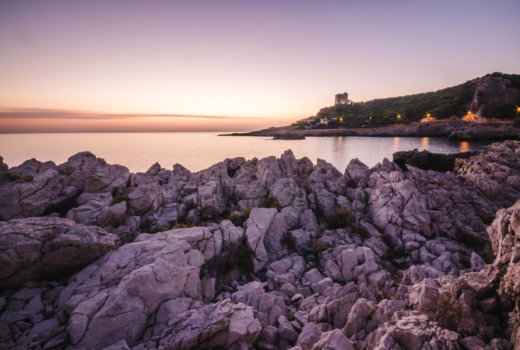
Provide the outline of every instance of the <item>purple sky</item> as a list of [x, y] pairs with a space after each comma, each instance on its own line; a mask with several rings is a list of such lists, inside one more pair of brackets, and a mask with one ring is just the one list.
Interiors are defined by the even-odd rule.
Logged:
[[[520, 73], [520, 0], [360, 1], [176, 1], [114, 0], [94, 1], [13, 0], [0, 2], [0, 107], [76, 110], [115, 114], [170, 114], [243, 117], [232, 121], [237, 128], [251, 128], [285, 123], [313, 115], [322, 107], [332, 105], [335, 93], [348, 91], [352, 100], [358, 101], [430, 91], [457, 84], [491, 72]], [[12, 118], [0, 119], [3, 125], [24, 125], [30, 122]], [[205, 123], [224, 127], [221, 119], [208, 117]], [[183, 126], [190, 125], [189, 118], [185, 118]]]

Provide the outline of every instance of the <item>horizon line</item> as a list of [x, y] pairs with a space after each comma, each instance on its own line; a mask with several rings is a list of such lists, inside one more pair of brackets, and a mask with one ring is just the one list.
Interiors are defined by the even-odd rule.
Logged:
[[45, 118], [54, 119], [74, 119], [97, 120], [104, 120], [125, 119], [145, 117], [174, 118], [214, 119], [221, 120], [242, 120], [246, 119], [255, 120], [262, 120], [262, 117], [242, 116], [208, 115], [196, 115], [172, 113], [116, 113], [78, 110], [43, 108], [6, 107], [0, 107], [0, 119], [20, 118], [21, 119], [41, 119]]
[[0, 135], [13, 134], [67, 134], [102, 133], [192, 133], [196, 132], [207, 133], [229, 133], [242, 132], [255, 131], [250, 129], [238, 130], [237, 129], [231, 130], [222, 129], [216, 130], [205, 130], [195, 129], [193, 130], [173, 130], [169, 131], [159, 130], [126, 131], [122, 130], [116, 131], [118, 130], [107, 131], [107, 130], [67, 131], [8, 131], [4, 131], [0, 130]]

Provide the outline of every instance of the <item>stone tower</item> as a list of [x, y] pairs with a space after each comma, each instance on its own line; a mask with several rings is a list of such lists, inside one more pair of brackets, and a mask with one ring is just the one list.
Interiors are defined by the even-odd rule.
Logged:
[[345, 92], [341, 94], [336, 94], [335, 97], [335, 105], [345, 105], [349, 103], [348, 97], [348, 93], [346, 92]]

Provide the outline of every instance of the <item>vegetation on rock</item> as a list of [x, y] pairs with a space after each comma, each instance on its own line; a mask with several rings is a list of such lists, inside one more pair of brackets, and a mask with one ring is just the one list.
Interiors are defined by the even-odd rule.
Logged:
[[[513, 74], [493, 73], [480, 78], [471, 80], [459, 85], [431, 92], [398, 97], [379, 99], [345, 105], [341, 104], [321, 109], [311, 123], [313, 128], [331, 128], [344, 127], [348, 128], [371, 127], [379, 127], [394, 124], [406, 124], [420, 121], [424, 119], [447, 119], [451, 117], [463, 117], [471, 109], [471, 113], [480, 112], [481, 117], [501, 119], [515, 119], [518, 115], [517, 106], [520, 106], [520, 75]], [[486, 88], [486, 84], [504, 85], [505, 94], [493, 88]], [[301, 129], [308, 124], [309, 119], [295, 123], [296, 127]], [[475, 99], [480, 102], [476, 105], [471, 105]]]

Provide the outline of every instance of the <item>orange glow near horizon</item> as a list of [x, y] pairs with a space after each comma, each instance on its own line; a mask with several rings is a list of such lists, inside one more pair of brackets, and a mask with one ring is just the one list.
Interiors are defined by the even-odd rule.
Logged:
[[[334, 1], [325, 2], [301, 1], [163, 1], [117, 0], [107, 1], [25, 0], [21, 1], [0, 1], [0, 107], [48, 109], [58, 111], [98, 111], [102, 114], [132, 115], [131, 118], [103, 118], [49, 117], [45, 123], [41, 117], [12, 119], [0, 116], [0, 129], [4, 132], [64, 130], [86, 131], [91, 130], [186, 130], [246, 130], [285, 125], [317, 114], [320, 109], [331, 106], [335, 93], [348, 91], [350, 100], [357, 102], [436, 91], [496, 71], [514, 73], [520, 70], [519, 45], [510, 45], [519, 37], [516, 16], [520, 9], [519, 1], [475, 2], [469, 0], [421, 3], [410, 7], [408, 2], [370, 2]], [[467, 52], [482, 43], [484, 37], [487, 48], [467, 62]], [[177, 114], [175, 118], [139, 119], [158, 114]], [[237, 118], [201, 118], [197, 116], [224, 116]]]
[[114, 132], [119, 131], [123, 132], [182, 131], [244, 131], [258, 129], [280, 124], [289, 124], [292, 120], [265, 118], [194, 116], [163, 115], [105, 114], [86, 112], [42, 110], [38, 112], [34, 110], [21, 110], [11, 115], [9, 111], [0, 110], [0, 132]]

